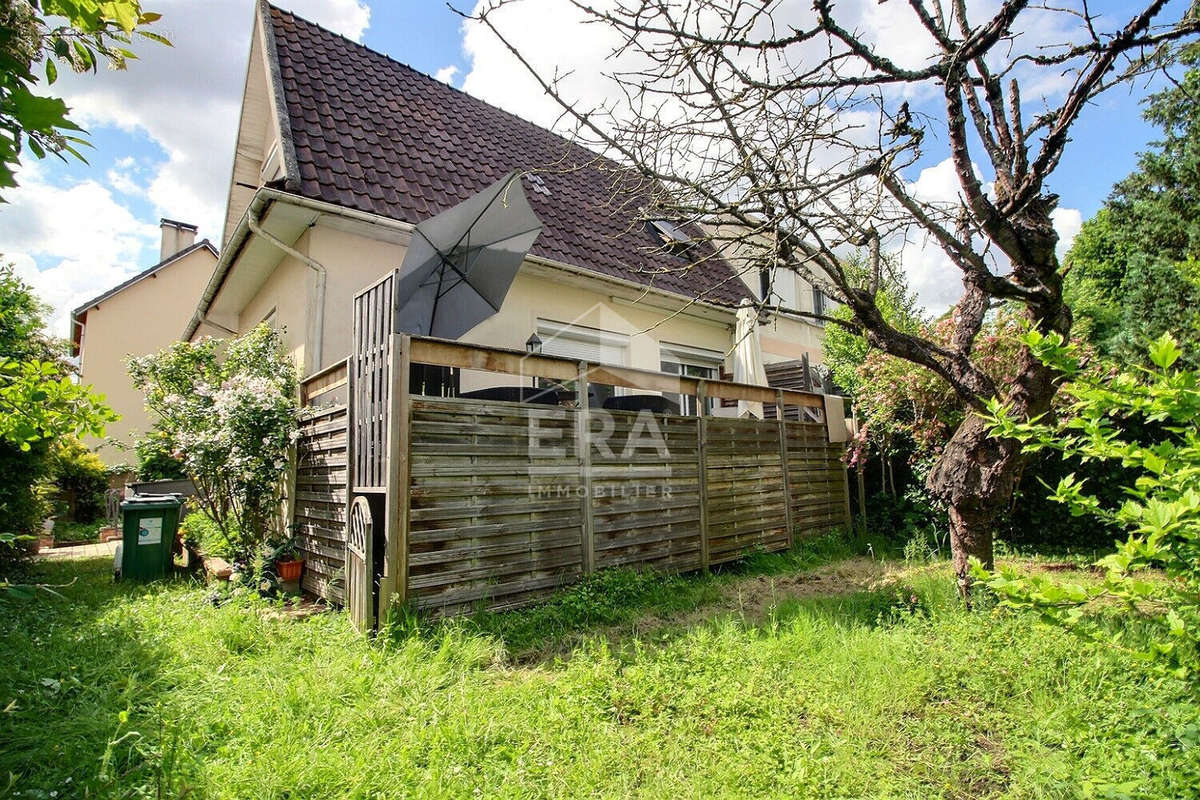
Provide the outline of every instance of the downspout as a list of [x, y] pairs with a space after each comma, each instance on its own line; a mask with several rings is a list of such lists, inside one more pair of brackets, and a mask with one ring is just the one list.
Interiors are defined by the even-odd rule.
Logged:
[[311, 374], [321, 369], [322, 362], [327, 272], [325, 267], [314, 259], [300, 252], [266, 231], [261, 226], [257, 211], [252, 202], [247, 210], [247, 220], [250, 231], [268, 242], [286, 254], [302, 262], [316, 273], [316, 309], [309, 322], [308, 338], [312, 345], [307, 373]]

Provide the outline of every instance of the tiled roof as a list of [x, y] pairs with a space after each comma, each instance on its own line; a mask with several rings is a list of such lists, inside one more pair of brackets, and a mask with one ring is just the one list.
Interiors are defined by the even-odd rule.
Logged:
[[636, 218], [639, 196], [613, 190], [620, 171], [617, 165], [550, 132], [283, 10], [269, 7], [280, 83], [294, 150], [299, 193], [305, 196], [415, 224], [467, 198], [513, 169], [538, 171], [538, 178], [525, 177], [526, 194], [545, 227], [533, 250], [534, 255], [712, 302], [735, 304], [750, 293], [725, 262], [712, 256], [689, 268], [696, 259], [662, 252], [658, 239]]

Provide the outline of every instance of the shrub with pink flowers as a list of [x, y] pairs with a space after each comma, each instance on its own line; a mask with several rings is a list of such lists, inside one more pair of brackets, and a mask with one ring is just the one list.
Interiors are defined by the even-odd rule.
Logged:
[[181, 462], [196, 488], [199, 504], [233, 546], [239, 560], [249, 560], [266, 541], [284, 538], [282, 500], [289, 450], [297, 434], [297, 375], [295, 365], [284, 351], [279, 332], [265, 325], [260, 325], [237, 339], [227, 340], [208, 338], [192, 343], [178, 343], [158, 353], [130, 360], [129, 369], [136, 386], [145, 393], [147, 406], [157, 416], [156, 429]]

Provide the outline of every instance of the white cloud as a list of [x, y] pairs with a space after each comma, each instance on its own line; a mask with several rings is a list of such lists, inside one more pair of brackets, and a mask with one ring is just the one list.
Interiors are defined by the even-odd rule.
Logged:
[[[3, 259], [14, 263], [20, 276], [32, 285], [43, 300], [51, 304], [50, 332], [64, 337], [68, 332], [68, 317], [70, 310], [149, 265], [138, 262], [142, 248], [158, 240], [158, 226], [138, 220], [127, 208], [119, 204], [108, 189], [95, 181], [87, 180], [69, 187], [58, 187], [46, 183], [40, 175], [25, 168], [21, 174], [21, 187], [11, 194], [10, 204], [0, 213], [0, 249]], [[40, 272], [34, 260], [51, 265]]]
[[146, 192], [144, 186], [137, 182], [133, 169], [115, 167], [107, 171], [106, 177], [110, 186], [120, 193], [132, 196], [144, 196]]
[[1066, 208], [1056, 208], [1051, 215], [1055, 229], [1059, 236], [1056, 252], [1060, 260], [1062, 259], [1070, 248], [1083, 223], [1082, 214], [1078, 209]]
[[435, 72], [434, 78], [438, 81], [452, 85], [453, 80], [459, 71], [459, 67], [455, 65], [448, 65]]
[[[172, 41], [170, 48], [145, 40], [138, 40], [136, 51], [139, 57], [124, 72], [106, 71], [81, 76], [60, 74], [58, 88], [84, 126], [113, 126], [128, 132], [144, 132], [167, 156], [145, 183], [145, 193], [159, 214], [199, 224], [201, 236], [218, 237], [227, 192], [249, 47], [254, 5], [250, 0], [209, 0], [201, 4], [189, 0], [161, 0], [154, 7], [164, 17], [152, 28]], [[294, 0], [281, 3], [299, 15], [359, 41], [369, 24], [370, 10], [362, 0]]]
[[[54, 186], [45, 181], [34, 163], [21, 171], [21, 187], [8, 195], [12, 203], [0, 211], [0, 254], [17, 264], [21, 273], [53, 306], [52, 333], [65, 335], [68, 310], [151, 265], [138, 259], [143, 244], [156, 256], [157, 215], [199, 224], [201, 236], [219, 240], [247, 62], [254, 7], [252, 0], [156, 0], [154, 10], [164, 16], [152, 29], [173, 41], [170, 48], [139, 38], [134, 46], [139, 58], [121, 72], [102, 69], [95, 74], [76, 75], [61, 71], [54, 89], [65, 98], [76, 120], [88, 128], [108, 126], [145, 136], [167, 156], [156, 164], [124, 154], [105, 175], [70, 185]], [[275, 0], [301, 16], [359, 41], [371, 19], [365, 0]], [[156, 217], [139, 220], [99, 179], [121, 194], [150, 200]], [[90, 153], [89, 161], [113, 156], [109, 153]], [[49, 267], [38, 273], [35, 261]]]

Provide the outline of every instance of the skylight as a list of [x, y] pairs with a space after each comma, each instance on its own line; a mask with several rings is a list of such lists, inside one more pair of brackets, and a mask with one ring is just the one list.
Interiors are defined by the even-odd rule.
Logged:
[[678, 244], [689, 245], [693, 242], [692, 238], [679, 227], [670, 221], [661, 219], [650, 220], [651, 226], [665, 245]]

